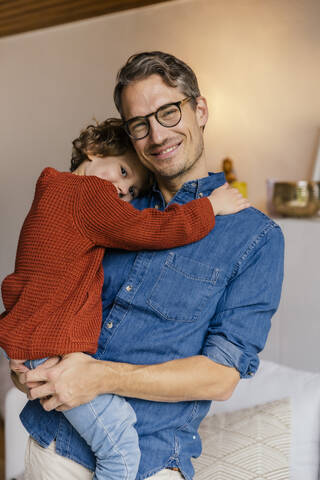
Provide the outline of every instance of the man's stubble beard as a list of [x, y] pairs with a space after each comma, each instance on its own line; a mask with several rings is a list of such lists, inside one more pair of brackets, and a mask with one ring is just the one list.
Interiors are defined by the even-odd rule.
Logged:
[[188, 161], [185, 162], [183, 167], [178, 171], [175, 173], [166, 175], [165, 173], [161, 174], [160, 172], [155, 173], [155, 176], [164, 180], [167, 182], [174, 180], [178, 179], [177, 178], [185, 176], [187, 173], [191, 171], [198, 162], [200, 158], [201, 158], [204, 151], [204, 144], [203, 137], [201, 136], [199, 141], [198, 146], [195, 152], [193, 162], [189, 163]]

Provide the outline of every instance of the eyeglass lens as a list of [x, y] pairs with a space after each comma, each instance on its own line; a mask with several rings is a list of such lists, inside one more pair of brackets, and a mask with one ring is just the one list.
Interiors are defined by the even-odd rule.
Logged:
[[[155, 112], [155, 116], [158, 122], [163, 126], [168, 127], [172, 127], [178, 124], [181, 118], [181, 111], [178, 105], [172, 104], [168, 104], [161, 107]], [[141, 117], [128, 122], [127, 126], [129, 133], [132, 137], [136, 139], [140, 139], [148, 135], [149, 131], [149, 122], [148, 118]]]

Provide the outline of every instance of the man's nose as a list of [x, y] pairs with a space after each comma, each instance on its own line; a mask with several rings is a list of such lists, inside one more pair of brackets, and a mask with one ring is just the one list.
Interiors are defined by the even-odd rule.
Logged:
[[149, 136], [150, 142], [159, 145], [163, 143], [163, 142], [167, 137], [168, 132], [168, 128], [161, 125], [154, 116], [153, 116], [149, 118], [150, 125]]

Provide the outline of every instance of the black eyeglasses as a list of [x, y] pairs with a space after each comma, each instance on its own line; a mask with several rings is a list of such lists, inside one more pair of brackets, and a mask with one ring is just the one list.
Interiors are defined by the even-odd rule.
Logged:
[[123, 124], [126, 132], [131, 138], [135, 140], [139, 140], [147, 137], [150, 131], [150, 124], [149, 117], [154, 115], [159, 124], [163, 126], [168, 128], [176, 126], [180, 122], [182, 114], [181, 109], [182, 105], [186, 103], [193, 98], [193, 96], [189, 96], [177, 102], [166, 104], [157, 109], [156, 111], [145, 116], [140, 116], [132, 118], [127, 121]]

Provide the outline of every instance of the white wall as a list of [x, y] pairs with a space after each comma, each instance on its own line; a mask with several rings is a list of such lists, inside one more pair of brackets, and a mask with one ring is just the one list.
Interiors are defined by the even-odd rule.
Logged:
[[320, 372], [319, 342], [320, 338], [320, 313], [319, 290], [319, 269], [320, 219], [300, 219], [286, 218], [279, 221], [284, 234], [286, 246], [285, 253], [285, 271], [281, 301], [279, 308], [272, 320], [272, 326], [266, 347], [261, 356], [264, 359], [270, 360], [299, 369]]
[[178, 0], [163, 4], [101, 17], [95, 19], [0, 39], [0, 121], [1, 143], [0, 208], [1, 234], [0, 259], [0, 280], [12, 270], [19, 229], [32, 199], [34, 182], [43, 167], [49, 165], [62, 169], [68, 169], [71, 141], [78, 133], [80, 128], [91, 122], [93, 116], [100, 120], [114, 113], [112, 94], [116, 72], [130, 54], [141, 50], [161, 49], [179, 56], [192, 66], [198, 75], [201, 91], [208, 99], [211, 115], [206, 131], [206, 142], [210, 168], [219, 171], [221, 159], [228, 154], [234, 158], [239, 179], [248, 181], [250, 199], [259, 208], [265, 208], [265, 178], [294, 179], [307, 178], [311, 173], [317, 138], [317, 129], [320, 125], [320, 4], [318, 0]]

